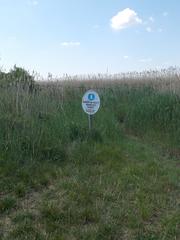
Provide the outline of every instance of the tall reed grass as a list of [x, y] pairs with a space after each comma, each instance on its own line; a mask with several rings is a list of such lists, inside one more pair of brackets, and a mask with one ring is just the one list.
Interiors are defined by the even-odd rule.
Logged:
[[11, 75], [1, 76], [0, 85], [0, 153], [1, 165], [6, 167], [8, 162], [11, 167], [7, 167], [7, 176], [12, 169], [19, 169], [19, 164], [35, 164], [42, 161], [54, 161], [63, 162], [66, 158], [68, 154], [68, 148], [71, 143], [75, 141], [89, 141], [87, 116], [83, 111], [81, 107], [81, 100], [84, 92], [90, 88], [94, 89], [99, 93], [101, 100], [101, 108], [94, 118], [94, 124], [93, 137], [95, 141], [119, 141], [121, 132], [125, 130], [128, 134], [137, 135], [144, 137], [148, 137], [163, 144], [177, 154], [179, 154], [180, 132], [180, 78], [179, 70], [173, 68], [165, 71], [157, 72], [149, 72], [114, 75], [105, 75], [77, 77], [77, 76], [71, 78], [66, 76], [65, 80], [61, 79], [48, 82], [39, 81], [32, 87], [32, 80], [26, 84], [22, 80], [22, 76], [16, 76], [16, 81], [12, 81]]

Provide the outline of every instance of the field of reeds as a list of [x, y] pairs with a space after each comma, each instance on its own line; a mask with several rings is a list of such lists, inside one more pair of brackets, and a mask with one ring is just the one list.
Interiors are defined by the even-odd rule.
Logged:
[[[99, 240], [103, 239], [124, 240], [176, 240], [180, 238], [180, 218], [179, 213], [180, 185], [180, 147], [180, 71], [176, 67], [165, 70], [113, 75], [65, 76], [60, 79], [50, 79], [46, 81], [37, 81], [24, 70], [16, 68], [7, 74], [0, 73], [0, 239], [35, 239], [69, 240], [80, 239]], [[91, 88], [97, 91], [101, 99], [101, 106], [99, 112], [93, 117], [93, 129], [89, 133], [87, 115], [82, 111], [81, 103], [83, 94]]]

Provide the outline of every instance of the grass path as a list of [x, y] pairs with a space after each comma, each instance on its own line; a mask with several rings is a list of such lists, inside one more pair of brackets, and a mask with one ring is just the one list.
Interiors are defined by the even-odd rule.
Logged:
[[16, 206], [14, 209], [12, 209], [5, 214], [1, 215], [0, 218], [0, 225], [3, 230], [4, 237], [7, 237], [10, 232], [14, 229], [14, 225], [12, 220], [18, 215], [24, 213], [28, 213], [36, 215], [39, 202], [39, 201], [42, 197], [43, 194], [49, 190], [49, 189], [54, 188], [54, 185], [51, 185], [44, 188], [39, 191], [32, 191], [25, 196], [24, 198], [18, 199]]
[[30, 193], [23, 198], [19, 198], [16, 208], [5, 213], [0, 217], [1, 237], [2, 240], [15, 239], [21, 240], [27, 239], [32, 240], [47, 239], [58, 240], [89, 239], [98, 240], [102, 239], [145, 240], [178, 240], [180, 236], [179, 198], [180, 200], [179, 187], [179, 170], [177, 167], [177, 160], [168, 158], [160, 155], [155, 149], [138, 139], [128, 137], [117, 143], [99, 143], [88, 145], [85, 143], [75, 143], [71, 147], [71, 152], [68, 162], [58, 169], [58, 176], [44, 189]]

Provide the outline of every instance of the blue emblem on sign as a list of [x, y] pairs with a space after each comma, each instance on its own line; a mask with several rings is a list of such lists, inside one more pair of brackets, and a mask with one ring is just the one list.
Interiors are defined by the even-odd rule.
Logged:
[[88, 98], [91, 102], [92, 101], [95, 99], [95, 95], [92, 93], [91, 92], [88, 96]]

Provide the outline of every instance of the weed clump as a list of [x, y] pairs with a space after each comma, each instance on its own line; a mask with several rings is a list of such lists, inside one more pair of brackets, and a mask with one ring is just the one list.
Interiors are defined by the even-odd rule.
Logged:
[[15, 198], [10, 196], [7, 196], [2, 199], [0, 199], [0, 213], [3, 213], [8, 211], [16, 207], [16, 200]]

